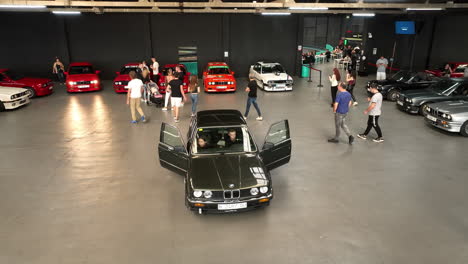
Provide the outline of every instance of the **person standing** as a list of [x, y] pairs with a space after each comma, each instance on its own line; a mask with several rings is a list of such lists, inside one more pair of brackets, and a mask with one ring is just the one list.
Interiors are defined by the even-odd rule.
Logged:
[[151, 59], [152, 63], [152, 65], [150, 66], [152, 70], [153, 74], [153, 81], [157, 83], [158, 79], [159, 69], [159, 64], [156, 59], [157, 58], [152, 57]]
[[377, 60], [376, 64], [377, 66], [377, 80], [385, 80], [386, 78], [386, 69], [388, 65], [388, 60], [382, 56]]
[[328, 61], [329, 63], [330, 57], [331, 59], [331, 54], [330, 50], [327, 50], [325, 53], [327, 63]]
[[167, 111], [167, 107], [169, 102], [169, 100], [171, 97], [171, 90], [169, 86], [169, 82], [173, 80], [174, 78], [173, 74], [172, 69], [168, 69], [167, 72], [167, 76], [165, 76], [165, 88], [166, 86], [165, 93], [165, 103], [163, 109], [162, 107], [162, 111]]
[[356, 135], [362, 139], [367, 139], [367, 136], [373, 127], [377, 134], [377, 138], [373, 139], [374, 142], [380, 143], [384, 141], [379, 123], [379, 118], [381, 114], [381, 109], [382, 105], [383, 97], [377, 88], [377, 84], [372, 84], [369, 91], [373, 94], [371, 98], [368, 98], [369, 102], [369, 106], [364, 112], [364, 114], [368, 114], [368, 118], [367, 127], [364, 133]]
[[198, 78], [196, 75], [192, 75], [190, 76], [189, 91], [191, 96], [192, 104], [192, 112], [191, 117], [195, 116], [198, 102], [198, 95], [200, 92], [200, 87], [198, 83]]
[[358, 103], [354, 95], [353, 96], [353, 92], [356, 82], [356, 72], [349, 69], [346, 78], [347, 86], [347, 90], [351, 95], [352, 99], [354, 103], [353, 104], [354, 106], [358, 105]]
[[127, 98], [127, 106], [129, 103], [131, 111], [132, 119], [131, 123], [135, 124], [138, 122], [137, 119], [135, 111], [138, 111], [141, 117], [141, 122], [146, 122], [146, 119], [143, 111], [141, 108], [141, 97], [143, 89], [143, 82], [139, 79], [136, 76], [136, 72], [132, 70], [129, 74], [129, 75], [131, 79], [127, 86], [128, 87]]
[[257, 95], [258, 85], [253, 75], [249, 75], [249, 80], [248, 87], [244, 91], [248, 92], [248, 96], [245, 114], [244, 115], [244, 119], [247, 119], [249, 112], [251, 104], [253, 104], [257, 112], [258, 116], [255, 120], [259, 121], [263, 120], [259, 107], [256, 101], [257, 99]]
[[464, 73], [464, 77], [467, 78], [468, 78], [468, 65], [466, 68], [465, 66]]
[[186, 101], [186, 97], [183, 88], [182, 82], [179, 78], [180, 76], [178, 72], [177, 71], [174, 75], [174, 79], [168, 83], [171, 90], [171, 104], [175, 111], [174, 115], [174, 119], [177, 124], [179, 121], [179, 114], [180, 110], [179, 109], [182, 105], [182, 101]]
[[329, 76], [329, 79], [331, 83], [331, 95], [332, 99], [331, 108], [334, 105], [338, 88], [338, 82], [340, 82], [341, 78], [339, 70], [337, 68], [333, 68], [333, 74]]
[[149, 86], [151, 82], [151, 80], [149, 71], [145, 68], [144, 68], [141, 75], [141, 79], [143, 83], [144, 92], [143, 95], [143, 102], [145, 102], [145, 104], [148, 100], [148, 92]]
[[338, 143], [340, 135], [341, 129], [345, 132], [348, 137], [349, 142], [350, 146], [354, 142], [354, 138], [351, 133], [346, 123], [346, 118], [349, 111], [349, 107], [351, 106], [351, 94], [346, 91], [346, 83], [340, 82], [338, 86], [339, 92], [337, 96], [334, 104], [333, 111], [335, 115], [335, 121], [336, 133], [335, 137], [328, 140], [328, 142], [333, 143]]
[[444, 72], [444, 77], [450, 77], [453, 72], [452, 68], [451, 68], [450, 64], [446, 64], [444, 68], [443, 74]]
[[62, 83], [66, 82], [65, 81], [64, 71], [64, 67], [63, 63], [58, 59], [60, 58], [56, 58], [54, 63], [53, 66], [53, 75], [54, 73], [57, 77], [57, 80]]

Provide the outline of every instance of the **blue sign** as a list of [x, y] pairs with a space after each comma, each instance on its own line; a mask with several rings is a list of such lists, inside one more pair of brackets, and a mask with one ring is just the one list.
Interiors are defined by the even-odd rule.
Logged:
[[408, 34], [410, 35], [415, 34], [415, 25], [414, 21], [396, 21], [395, 24], [395, 30], [396, 34]]

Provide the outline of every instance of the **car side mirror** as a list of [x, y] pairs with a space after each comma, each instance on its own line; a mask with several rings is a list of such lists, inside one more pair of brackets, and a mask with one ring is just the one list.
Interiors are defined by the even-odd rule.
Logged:
[[274, 147], [274, 144], [270, 142], [265, 142], [263, 146], [262, 150], [266, 150], [270, 149]]
[[120, 75], [120, 72], [117, 71], [116, 73], [115, 71], [116, 75]]

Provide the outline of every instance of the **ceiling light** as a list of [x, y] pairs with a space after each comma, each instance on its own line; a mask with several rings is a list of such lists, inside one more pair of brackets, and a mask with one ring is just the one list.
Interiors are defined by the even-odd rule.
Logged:
[[353, 13], [353, 16], [362, 17], [374, 17], [375, 15], [375, 13]]
[[445, 9], [442, 8], [432, 8], [426, 7], [428, 8], [406, 8], [407, 11], [440, 11]]
[[265, 15], [291, 15], [291, 13], [281, 12], [263, 12], [260, 14]]
[[57, 14], [72, 15], [78, 15], [82, 13], [79, 11], [52, 11], [53, 14]]
[[289, 7], [290, 10], [328, 10], [328, 7]]
[[16, 9], [20, 8], [21, 9], [28, 8], [35, 9], [42, 8], [46, 8], [46, 6], [40, 5], [0, 5], [0, 8], [9, 8]]

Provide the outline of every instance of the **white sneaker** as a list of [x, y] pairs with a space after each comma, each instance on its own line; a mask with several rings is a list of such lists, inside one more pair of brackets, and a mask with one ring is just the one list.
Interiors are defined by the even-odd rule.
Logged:
[[260, 116], [255, 119], [258, 121], [262, 121], [263, 119], [264, 118]]
[[167, 109], [168, 108], [164, 107], [163, 106], [162, 111], [167, 111]]
[[354, 102], [353, 105], [354, 106], [358, 105], [358, 102]]

